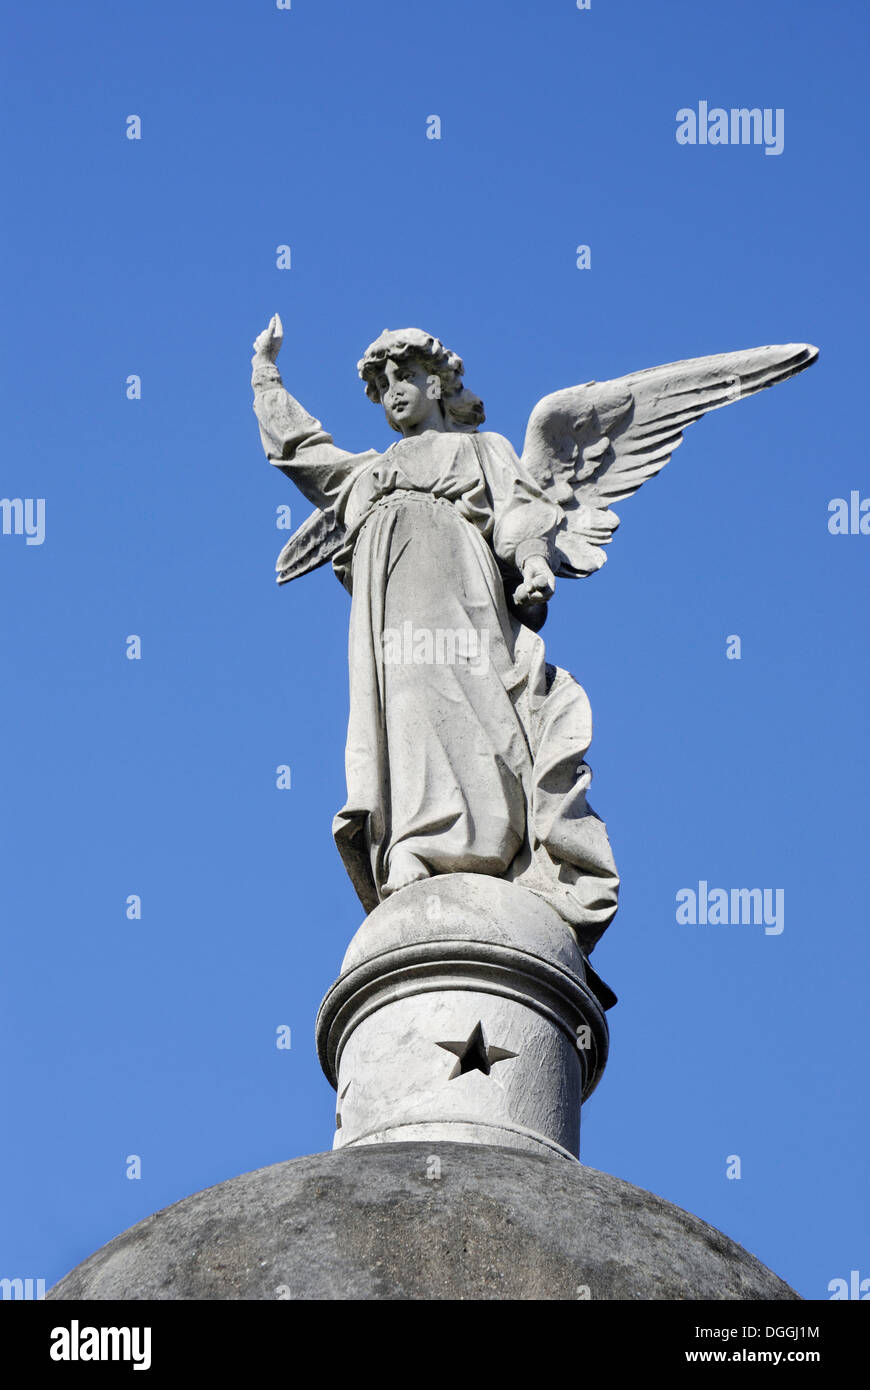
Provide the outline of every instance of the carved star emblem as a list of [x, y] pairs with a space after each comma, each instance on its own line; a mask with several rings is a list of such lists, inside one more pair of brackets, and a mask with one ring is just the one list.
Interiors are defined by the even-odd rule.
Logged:
[[488, 1044], [484, 1032], [482, 1023], [478, 1022], [467, 1040], [437, 1042], [438, 1046], [454, 1054], [458, 1059], [448, 1079], [452, 1079], [472, 1071], [477, 1070], [488, 1076], [496, 1063], [516, 1056], [514, 1052]]

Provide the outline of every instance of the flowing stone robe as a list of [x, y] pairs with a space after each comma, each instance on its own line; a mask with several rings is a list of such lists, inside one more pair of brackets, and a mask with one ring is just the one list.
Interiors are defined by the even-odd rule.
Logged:
[[382, 452], [344, 452], [283, 387], [276, 365], [262, 362], [254, 369], [255, 409], [266, 454], [317, 508], [332, 508], [345, 529], [343, 545], [332, 562], [352, 598], [349, 638], [350, 710], [346, 752], [347, 800], [333, 822], [334, 838], [361, 902], [369, 912], [381, 901], [393, 856], [412, 857], [431, 875], [473, 871], [515, 881], [549, 901], [573, 929], [583, 951], [589, 952], [616, 912], [618, 880], [604, 824], [586, 803], [591, 771], [583, 759], [591, 739], [591, 713], [585, 693], [569, 674], [546, 664], [543, 640], [512, 612], [505, 595], [519, 580], [522, 563], [533, 553], [552, 559], [551, 540], [558, 510], [526, 475], [509, 441], [494, 432], [432, 431], [401, 439]]

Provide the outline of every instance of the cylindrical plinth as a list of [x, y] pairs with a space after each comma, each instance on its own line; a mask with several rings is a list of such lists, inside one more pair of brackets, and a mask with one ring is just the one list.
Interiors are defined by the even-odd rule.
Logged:
[[377, 907], [351, 941], [339, 978], [322, 1003], [317, 1025], [318, 1050], [324, 1070], [338, 1092], [336, 1148], [400, 1140], [448, 1140], [554, 1152], [569, 1158], [579, 1153], [580, 1105], [596, 1084], [606, 1061], [608, 1034], [603, 1009], [586, 982], [584, 958], [564, 921], [536, 895], [502, 880], [472, 873], [437, 877], [406, 888]]

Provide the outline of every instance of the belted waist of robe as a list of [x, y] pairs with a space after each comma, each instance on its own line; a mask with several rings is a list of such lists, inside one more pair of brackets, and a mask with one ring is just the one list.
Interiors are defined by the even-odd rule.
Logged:
[[346, 589], [352, 593], [351, 579], [353, 554], [357, 543], [368, 522], [382, 510], [405, 506], [410, 502], [415, 505], [424, 504], [448, 509], [456, 518], [457, 522], [469, 526], [480, 534], [480, 529], [463, 514], [455, 501], [424, 490], [401, 488], [379, 496], [346, 532], [341, 547], [335, 555], [332, 562], [335, 573]]

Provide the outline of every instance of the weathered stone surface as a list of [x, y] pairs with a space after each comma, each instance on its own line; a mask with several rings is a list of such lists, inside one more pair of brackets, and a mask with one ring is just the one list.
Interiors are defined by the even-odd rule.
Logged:
[[463, 361], [432, 335], [414, 328], [385, 332], [367, 348], [358, 370], [399, 438], [386, 449], [352, 452], [341, 447], [284, 387], [275, 361], [284, 335], [277, 315], [256, 341], [252, 379], [254, 406], [267, 456], [319, 510], [287, 544], [279, 560], [279, 580], [293, 579], [329, 559], [352, 596], [349, 637], [350, 707], [346, 752], [347, 800], [332, 825], [341, 856], [366, 912], [408, 885], [438, 875], [470, 872], [519, 881], [550, 903], [576, 930], [583, 949], [591, 950], [616, 911], [618, 880], [605, 828], [586, 801], [592, 773], [584, 759], [592, 737], [590, 706], [583, 690], [567, 673], [548, 666], [538, 631], [556, 580], [551, 565], [561, 509], [525, 471], [511, 443], [500, 434], [481, 430], [483, 403], [463, 385]]
[[490, 1146], [402, 1143], [377, 1145], [300, 1158], [239, 1177], [199, 1193], [140, 1222], [78, 1266], [47, 1295], [49, 1299], [273, 1300], [578, 1300], [795, 1300], [799, 1296], [741, 1247], [698, 1218], [631, 1184], [563, 1159]]
[[576, 578], [600, 569], [619, 520], [613, 509], [664, 467], [686, 428], [706, 413], [790, 378], [816, 361], [815, 347], [793, 343], [689, 359], [604, 382], [588, 382], [548, 394], [531, 411], [521, 457], [503, 435], [484, 429], [484, 403], [463, 384], [464, 362], [435, 336], [416, 328], [383, 331], [357, 364], [368, 395], [400, 438], [386, 449], [347, 450], [285, 389], [276, 363], [284, 331], [277, 314], [255, 341], [252, 378], [255, 410], [266, 455], [318, 510], [283, 548], [278, 580], [295, 579], [328, 560], [352, 595], [349, 638], [350, 712], [346, 750], [347, 800], [332, 826], [346, 868], [367, 913], [408, 885], [440, 875], [476, 873], [516, 882], [538, 894], [572, 926], [588, 955], [616, 912], [618, 879], [604, 824], [589, 806], [591, 713], [585, 693], [569, 673], [547, 664], [539, 630], [559, 577]]
[[376, 907], [351, 941], [339, 979], [325, 998], [317, 1021], [318, 1048], [325, 1073], [338, 1091], [336, 1147], [398, 1141], [487, 1143], [533, 1150], [543, 1148], [569, 1158], [578, 1156], [581, 1102], [595, 1086], [607, 1058], [608, 1032], [603, 1009], [586, 980], [586, 961], [565, 921], [538, 896], [515, 884], [482, 874], [449, 874], [412, 884]]

